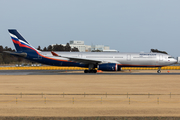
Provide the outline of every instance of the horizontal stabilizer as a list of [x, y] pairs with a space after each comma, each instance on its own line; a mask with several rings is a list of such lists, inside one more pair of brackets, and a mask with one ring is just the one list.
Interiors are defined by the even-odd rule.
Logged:
[[22, 57], [26, 57], [27, 55], [27, 53], [19, 53], [8, 51], [3, 51], [3, 52], [13, 55], [21, 56]]

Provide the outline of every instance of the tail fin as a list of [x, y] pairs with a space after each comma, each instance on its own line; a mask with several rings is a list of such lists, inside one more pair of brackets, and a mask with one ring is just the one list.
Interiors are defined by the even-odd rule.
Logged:
[[10, 29], [8, 30], [14, 44], [17, 52], [33, 52], [31, 51], [35, 52], [34, 51], [38, 52], [38, 50], [36, 49], [27, 42], [19, 33], [16, 29]]

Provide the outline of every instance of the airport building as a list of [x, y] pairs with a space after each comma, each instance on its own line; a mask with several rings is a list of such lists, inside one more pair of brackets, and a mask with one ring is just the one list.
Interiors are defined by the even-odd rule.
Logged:
[[69, 43], [71, 47], [72, 48], [76, 48], [74, 47], [78, 48], [79, 52], [86, 52], [86, 45], [84, 45], [84, 41], [70, 41]]
[[[109, 46], [101, 45], [86, 45], [85, 46], [84, 41], [70, 41], [69, 44], [71, 47], [72, 48], [76, 47], [77, 48], [79, 49], [79, 52], [91, 52], [93, 50], [98, 50], [105, 51], [103, 50], [107, 51], [111, 49], [110, 48]], [[64, 46], [67, 44], [62, 44]]]
[[110, 49], [109, 46], [99, 45], [92, 45], [91, 48], [91, 50], [101, 50], [101, 51], [105, 50], [109, 50]]

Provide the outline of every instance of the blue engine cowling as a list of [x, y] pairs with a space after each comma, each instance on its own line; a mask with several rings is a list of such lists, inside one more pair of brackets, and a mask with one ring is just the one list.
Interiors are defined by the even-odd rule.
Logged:
[[101, 64], [97, 66], [98, 70], [107, 71], [120, 71], [121, 70], [120, 66], [118, 69], [118, 64], [114, 63], [104, 63], [106, 64]]

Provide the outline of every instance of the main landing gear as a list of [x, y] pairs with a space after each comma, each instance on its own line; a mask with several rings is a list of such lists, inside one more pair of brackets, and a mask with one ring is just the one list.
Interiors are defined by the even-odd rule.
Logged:
[[98, 71], [96, 70], [84, 70], [84, 73], [96, 73]]
[[89, 70], [84, 70], [84, 73], [96, 73], [98, 71], [96, 70], [95, 69], [95, 65], [93, 64], [89, 64]]
[[159, 67], [159, 70], [158, 68], [157, 73], [161, 73], [161, 67]]

